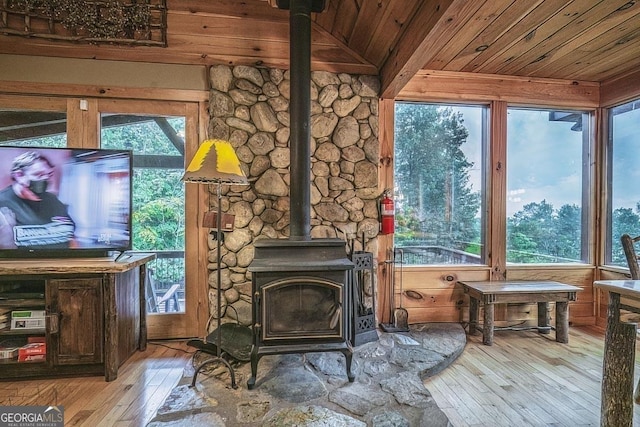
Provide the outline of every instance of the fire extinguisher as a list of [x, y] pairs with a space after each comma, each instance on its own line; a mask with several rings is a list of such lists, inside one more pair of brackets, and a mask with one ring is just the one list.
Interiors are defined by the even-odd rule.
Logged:
[[390, 197], [390, 193], [387, 189], [383, 194], [380, 200], [380, 233], [384, 235], [390, 234], [394, 234], [395, 212], [394, 200]]

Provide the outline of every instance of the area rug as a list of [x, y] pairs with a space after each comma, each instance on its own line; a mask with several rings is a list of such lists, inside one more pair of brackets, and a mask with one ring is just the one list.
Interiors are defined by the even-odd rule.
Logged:
[[428, 323], [413, 325], [407, 333], [389, 333], [378, 331], [378, 340], [355, 347], [352, 368], [357, 377], [353, 383], [348, 382], [344, 356], [337, 352], [314, 353], [265, 356], [259, 361], [257, 381], [254, 390], [247, 390], [246, 381], [250, 376], [249, 363], [234, 366], [238, 389], [231, 389], [228, 370], [222, 366], [198, 374], [195, 387], [190, 387], [195, 369], [205, 355], [194, 355], [193, 364], [185, 369], [185, 374], [148, 426], [152, 427], [203, 426], [303, 426], [308, 427], [369, 426], [450, 426], [449, 420], [439, 408], [424, 385], [423, 380], [443, 370], [463, 352], [466, 342], [465, 330], [457, 323]]

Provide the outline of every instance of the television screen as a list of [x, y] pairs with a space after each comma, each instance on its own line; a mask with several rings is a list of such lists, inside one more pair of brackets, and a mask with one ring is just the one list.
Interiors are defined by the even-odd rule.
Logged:
[[40, 148], [0, 146], [0, 257], [43, 256], [85, 256], [108, 255], [109, 251], [123, 251], [131, 249], [131, 219], [132, 157], [131, 150], [113, 150], [61, 148]]

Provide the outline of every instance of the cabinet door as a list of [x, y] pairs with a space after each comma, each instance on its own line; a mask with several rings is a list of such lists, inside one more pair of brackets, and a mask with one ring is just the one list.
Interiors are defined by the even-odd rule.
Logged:
[[46, 289], [49, 318], [49, 338], [48, 347], [53, 365], [103, 363], [103, 347], [104, 325], [102, 301], [102, 278], [78, 278], [76, 279], [56, 279], [48, 280]]

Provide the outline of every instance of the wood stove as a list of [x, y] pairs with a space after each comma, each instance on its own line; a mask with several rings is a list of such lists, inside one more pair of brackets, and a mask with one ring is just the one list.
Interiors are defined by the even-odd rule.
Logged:
[[255, 386], [259, 359], [264, 355], [332, 351], [340, 351], [345, 355], [347, 376], [351, 383], [355, 378], [350, 369], [353, 352], [350, 341], [352, 310], [352, 289], [347, 276], [354, 266], [347, 256], [345, 242], [338, 239], [311, 239], [310, 234], [310, 162], [310, 124], [311, 102], [310, 90], [311, 40], [311, 13], [324, 11], [325, 0], [277, 0], [278, 8], [290, 10], [290, 53], [291, 95], [289, 108], [290, 116], [291, 183], [290, 188], [290, 239], [259, 240], [255, 242], [254, 260], [248, 268], [252, 275], [253, 299], [253, 343], [251, 355], [251, 377], [247, 383], [249, 390]]
[[247, 384], [250, 390], [255, 385], [258, 362], [262, 356], [278, 354], [335, 351], [341, 351], [345, 356], [347, 377], [351, 382], [355, 378], [351, 371], [353, 350], [350, 343], [351, 323], [353, 306], [351, 285], [348, 276], [355, 265], [346, 256], [344, 241], [337, 239], [315, 239], [307, 241], [281, 240], [268, 240], [256, 241], [254, 260], [249, 268], [252, 273], [253, 299], [253, 334], [254, 340], [251, 356], [251, 367], [252, 375]]

